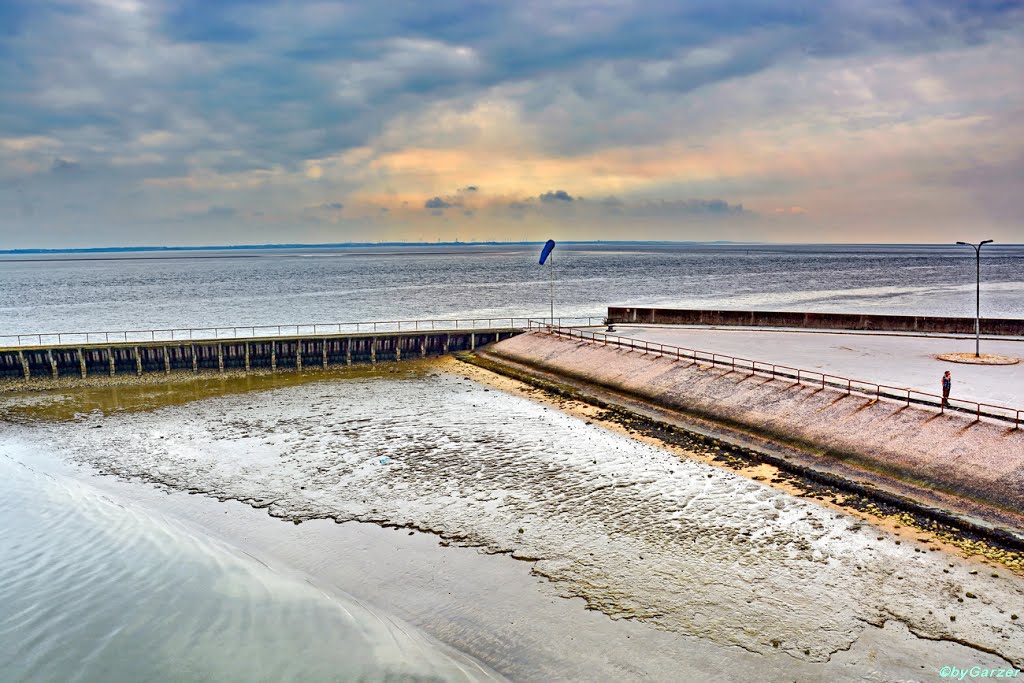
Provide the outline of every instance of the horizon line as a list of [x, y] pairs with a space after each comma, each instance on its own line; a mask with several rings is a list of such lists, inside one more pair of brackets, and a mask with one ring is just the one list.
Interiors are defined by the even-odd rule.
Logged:
[[[196, 245], [160, 246], [156, 245], [126, 246], [33, 248], [0, 249], [1, 255], [39, 254], [96, 253], [178, 251], [217, 251], [242, 250], [356, 248], [389, 247], [424, 247], [431, 246], [454, 247], [481, 246], [524, 246], [545, 244], [542, 240], [521, 241], [481, 241], [465, 242], [457, 241], [435, 242], [410, 241], [390, 242], [287, 243], [240, 244], [234, 245]], [[703, 245], [726, 246], [915, 246], [923, 247], [942, 246], [957, 246], [953, 243], [891, 243], [857, 242], [830, 243], [814, 242], [781, 242], [713, 240], [566, 240], [558, 243], [566, 245]], [[1015, 244], [1004, 244], [996, 246], [1020, 246]]]

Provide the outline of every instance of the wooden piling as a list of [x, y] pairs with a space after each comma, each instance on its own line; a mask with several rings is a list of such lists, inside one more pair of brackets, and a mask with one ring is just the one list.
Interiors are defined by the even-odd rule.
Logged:
[[371, 341], [370, 356], [371, 360], [371, 364], [376, 364], [376, 350], [377, 338], [372, 336]]
[[24, 355], [23, 351], [19, 350], [18, 355], [19, 360], [22, 366], [24, 378], [26, 380], [31, 380], [31, 375], [29, 365]]
[[81, 348], [77, 349], [79, 361], [80, 370], [82, 379], [85, 379], [87, 376], [87, 368], [86, 363], [83, 352]]
[[198, 372], [198, 364], [197, 351], [196, 347], [193, 343], [190, 347], [191, 351], [191, 356], [193, 372]]
[[350, 336], [346, 341], [345, 350], [346, 348], [346, 365], [351, 367], [352, 362], [351, 347], [352, 343], [352, 339]]
[[47, 350], [47, 356], [51, 369], [53, 379], [58, 379], [58, 368], [57, 363], [54, 358], [52, 354], [52, 350]]
[[326, 370], [328, 366], [328, 340], [325, 338], [321, 340], [322, 354], [322, 367]]
[[427, 346], [428, 336], [424, 335], [421, 341], [420, 348], [421, 358], [427, 358]]
[[244, 366], [246, 372], [250, 371], [250, 343], [245, 341], [245, 345]]
[[276, 342], [277, 341], [271, 341], [271, 367], [272, 371], [276, 371], [277, 367]]
[[470, 349], [471, 351], [475, 350], [475, 332], [471, 332], [470, 335]]
[[112, 347], [108, 347], [107, 350], [108, 356], [109, 372], [109, 376], [112, 377], [116, 374], [116, 364], [115, 360], [114, 351]]
[[142, 362], [140, 352], [138, 347], [134, 347], [134, 354], [136, 365], [137, 376], [141, 377], [142, 373]]
[[296, 341], [296, 369], [301, 372], [302, 368], [302, 350], [303, 343], [301, 339]]
[[222, 342], [217, 344], [218, 364], [218, 368], [219, 372], [224, 373], [224, 361], [223, 346]]
[[162, 347], [163, 349], [163, 354], [165, 374], [170, 374], [171, 367], [169, 353], [169, 349], [166, 345]]

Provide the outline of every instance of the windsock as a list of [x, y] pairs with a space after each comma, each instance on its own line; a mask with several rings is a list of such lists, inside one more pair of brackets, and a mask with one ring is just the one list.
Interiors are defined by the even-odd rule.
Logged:
[[544, 264], [556, 245], [555, 240], [549, 239], [545, 244], [541, 253], [539, 261], [540, 266]]

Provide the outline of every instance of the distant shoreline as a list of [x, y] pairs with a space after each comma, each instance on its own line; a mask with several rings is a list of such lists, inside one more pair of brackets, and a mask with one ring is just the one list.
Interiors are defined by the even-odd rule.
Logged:
[[[360, 248], [417, 247], [461, 247], [484, 246], [530, 246], [544, 244], [544, 241], [528, 241], [510, 242], [485, 241], [481, 242], [371, 242], [266, 244], [244, 245], [168, 246], [95, 247], [77, 248], [29, 248], [0, 250], [0, 255], [103, 253], [201, 251], [299, 249]], [[608, 245], [744, 245], [748, 246], [764, 244], [756, 242], [710, 241], [626, 241], [584, 240], [582, 241], [561, 241], [563, 245], [595, 244]]]

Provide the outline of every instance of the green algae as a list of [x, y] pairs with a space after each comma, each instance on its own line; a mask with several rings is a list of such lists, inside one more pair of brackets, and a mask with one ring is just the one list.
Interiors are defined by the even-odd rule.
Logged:
[[16, 387], [0, 394], [0, 422], [23, 424], [44, 421], [73, 421], [92, 414], [108, 415], [118, 413], [143, 412], [237, 394], [265, 391], [320, 382], [357, 380], [379, 377], [401, 378], [421, 376], [433, 370], [437, 363], [436, 359], [416, 360], [306, 370], [301, 372], [292, 370], [213, 373], [174, 372], [169, 375], [145, 375], [138, 377], [97, 378], [86, 383], [70, 383], [58, 387], [20, 390]]

